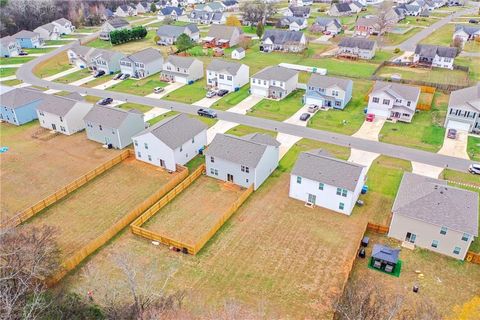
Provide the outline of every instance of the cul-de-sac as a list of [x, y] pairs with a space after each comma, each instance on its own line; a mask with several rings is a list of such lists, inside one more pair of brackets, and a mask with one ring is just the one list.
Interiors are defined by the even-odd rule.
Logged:
[[0, 0], [0, 320], [75, 320], [234, 319], [407, 320], [480, 320], [480, 1], [471, 0]]

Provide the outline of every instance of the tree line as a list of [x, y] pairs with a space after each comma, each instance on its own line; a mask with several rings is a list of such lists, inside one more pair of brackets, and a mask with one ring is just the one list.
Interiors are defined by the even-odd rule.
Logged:
[[145, 27], [141, 26], [138, 26], [131, 29], [113, 30], [115, 31], [110, 32], [110, 40], [113, 45], [115, 45], [135, 40], [143, 39], [147, 35], [147, 31]]

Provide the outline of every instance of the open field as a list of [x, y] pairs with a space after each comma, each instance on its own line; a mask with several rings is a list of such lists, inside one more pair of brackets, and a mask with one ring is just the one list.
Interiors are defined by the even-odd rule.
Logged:
[[263, 118], [279, 121], [283, 121], [287, 119], [297, 112], [303, 105], [302, 98], [305, 92], [302, 90], [295, 90], [282, 100], [276, 101], [277, 100], [263, 99], [258, 103], [247, 112], [248, 115]]
[[[170, 111], [166, 113], [156, 117], [148, 121], [151, 125], [153, 125], [158, 122], [168, 117], [174, 116], [175, 115], [179, 113], [174, 111]], [[204, 123], [209, 127], [213, 126], [218, 120], [213, 118], [202, 117], [197, 115], [188, 115]]]
[[359, 197], [365, 202], [364, 206], [360, 207], [356, 206], [353, 212], [368, 217], [368, 221], [376, 224], [388, 226], [390, 224], [391, 210], [404, 172], [412, 172], [411, 162], [381, 155], [373, 162], [367, 174], [367, 180], [366, 184], [369, 188], [368, 193]]
[[[234, 301], [253, 314], [246, 318], [279, 318], [313, 318], [324, 319], [332, 316], [332, 304], [341, 293], [339, 289], [348, 276], [347, 263], [355, 254], [359, 240], [363, 233], [366, 222], [360, 214], [348, 217], [319, 208], [308, 209], [301, 202], [288, 198], [289, 174], [280, 174], [266, 181], [227, 222], [198, 255], [192, 256], [175, 253], [162, 246], [154, 247], [147, 241], [125, 232], [65, 280], [63, 285], [80, 293], [94, 289], [99, 304], [104, 290], [110, 290], [119, 283], [121, 273], [113, 261], [117, 255], [128, 254], [143, 274], [154, 270], [154, 280], [148, 283], [158, 289], [163, 285], [164, 271], [174, 270], [172, 279], [168, 283], [166, 291], [188, 290], [184, 305], [194, 314], [199, 316], [207, 312], [222, 309], [226, 301]], [[122, 295], [128, 294], [125, 287], [118, 287]], [[262, 308], [262, 317], [257, 313], [258, 308]]]
[[454, 60], [457, 65], [468, 66], [469, 68], [469, 78], [475, 82], [480, 80], [480, 57], [458, 57]]
[[469, 136], [468, 139], [467, 151], [470, 157], [470, 159], [477, 161], [480, 161], [480, 137], [477, 137]]
[[[423, 40], [422, 39], [422, 43], [429, 44], [441, 45], [446, 46], [450, 46], [452, 43], [452, 36], [455, 29], [455, 24], [448, 24], [438, 29], [428, 37]], [[478, 52], [480, 49], [480, 42], [476, 41], [468, 41], [464, 47], [462, 51], [471, 52]], [[468, 25], [470, 24], [465, 24]]]
[[206, 93], [206, 79], [204, 78], [197, 81], [192, 84], [183, 86], [180, 88], [164, 96], [164, 99], [169, 100], [180, 102], [189, 103], [193, 103], [200, 100], [204, 98]]
[[19, 127], [4, 123], [0, 124], [2, 141], [2, 146], [6, 146], [10, 149], [2, 155], [0, 180], [2, 187], [1, 206], [2, 218], [9, 218], [19, 211], [34, 204], [63, 186], [117, 155], [120, 151], [103, 149], [99, 143], [88, 140], [84, 132], [69, 136], [59, 135], [47, 141], [32, 138], [31, 135], [40, 128], [37, 120]]
[[[422, 28], [415, 27], [402, 34], [396, 33], [387, 32], [383, 37], [383, 41], [381, 41], [383, 45], [394, 46], [399, 44], [411, 37], [422, 30]], [[381, 38], [377, 36], [373, 36], [372, 35], [371, 40], [375, 40], [380, 41], [380, 39]]]
[[17, 68], [0, 68], [0, 78], [11, 76], [16, 74]]
[[352, 98], [343, 111], [341, 110], [332, 109], [327, 111], [318, 111], [310, 120], [308, 126], [312, 128], [346, 134], [351, 135], [357, 131], [363, 123], [365, 118], [364, 109], [367, 104], [365, 97], [373, 85], [373, 81], [363, 80], [354, 80]]
[[380, 141], [433, 152], [437, 152], [442, 147], [445, 132], [444, 123], [446, 115], [449, 96], [437, 91], [434, 97], [431, 111], [419, 111], [415, 114], [411, 123], [406, 123], [400, 122], [394, 123], [386, 122], [380, 132], [379, 137]]
[[215, 109], [222, 110], [226, 110], [233, 107], [249, 96], [251, 94], [249, 93], [250, 87], [248, 83], [247, 85], [245, 85], [237, 91], [236, 92], [232, 92], [223, 97], [212, 105], [212, 108]]
[[[400, 257], [403, 263], [400, 278], [367, 268], [368, 259], [356, 259], [349, 282], [350, 285], [358, 279], [362, 279], [368, 282], [373, 282], [386, 287], [385, 294], [390, 295], [400, 294], [406, 297], [405, 305], [410, 305], [414, 303], [418, 303], [420, 299], [425, 299], [435, 306], [443, 319], [468, 319], [461, 317], [451, 317], [454, 306], [460, 306], [469, 301], [478, 294], [478, 284], [480, 280], [480, 269], [478, 265], [453, 259], [424, 249], [417, 248], [412, 251], [402, 247]], [[367, 257], [371, 257], [371, 249], [375, 243], [385, 244], [394, 247], [400, 247], [400, 242], [390, 238], [369, 232], [370, 244], [367, 250]], [[415, 285], [419, 285], [419, 293], [413, 293], [411, 289]], [[424, 275], [421, 279], [416, 271], [420, 271]]]
[[168, 85], [168, 83], [159, 80], [160, 78], [158, 73], [140, 80], [130, 79], [124, 80], [119, 83], [108, 88], [108, 90], [119, 92], [144, 96], [153, 93], [153, 89], [157, 87], [164, 87]]
[[33, 70], [33, 73], [37, 76], [42, 78], [50, 76], [62, 72], [73, 67], [69, 63], [67, 55], [65, 51], [49, 59], [37, 64]]
[[434, 18], [413, 16], [406, 16], [405, 19], [401, 20], [398, 24], [400, 26], [411, 26], [409, 25], [416, 26], [429, 26], [439, 20]]
[[440, 68], [433, 68], [431, 69], [425, 68], [403, 67], [391, 66], [385, 66], [378, 71], [377, 76], [390, 79], [393, 74], [399, 74], [403, 80], [409, 80], [424, 81], [428, 82], [442, 84], [469, 85], [470, 83], [468, 75], [465, 71], [459, 70], [452, 70]]
[[65, 45], [70, 43], [69, 41], [61, 40], [45, 40], [44, 43], [46, 45]]
[[108, 228], [156, 191], [174, 176], [160, 169], [136, 160], [134, 157], [130, 157], [93, 180], [58, 202], [42, 211], [30, 221], [26, 223], [27, 227], [45, 225], [53, 226], [58, 230], [57, 239], [61, 253], [62, 260], [68, 257], [97, 237]]
[[145, 223], [142, 227], [146, 229], [175, 240], [193, 245], [200, 241], [204, 235], [210, 231], [212, 227], [216, 225], [226, 211], [240, 196], [245, 190], [235, 185], [227, 184], [220, 180], [205, 176], [201, 176], [171, 202], [164, 207]]

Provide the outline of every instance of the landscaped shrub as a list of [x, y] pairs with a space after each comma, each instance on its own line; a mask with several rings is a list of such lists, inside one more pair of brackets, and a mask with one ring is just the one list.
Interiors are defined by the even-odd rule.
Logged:
[[399, 48], [395, 48], [393, 52], [396, 54], [397, 54], [401, 51], [400, 50]]
[[134, 40], [143, 39], [147, 35], [147, 31], [145, 27], [141, 26], [137, 26], [129, 30], [127, 29], [121, 30], [117, 30], [110, 32], [110, 40], [113, 46], [114, 45], [115, 45], [127, 42]]

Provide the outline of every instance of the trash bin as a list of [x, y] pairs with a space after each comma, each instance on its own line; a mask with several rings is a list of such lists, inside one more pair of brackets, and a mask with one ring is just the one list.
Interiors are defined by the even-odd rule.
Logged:
[[360, 258], [364, 258], [366, 257], [366, 253], [365, 248], [361, 248], [359, 251], [358, 257], [359, 256]]
[[367, 247], [369, 242], [369, 237], [366, 236], [362, 239], [361, 244], [362, 247]]

